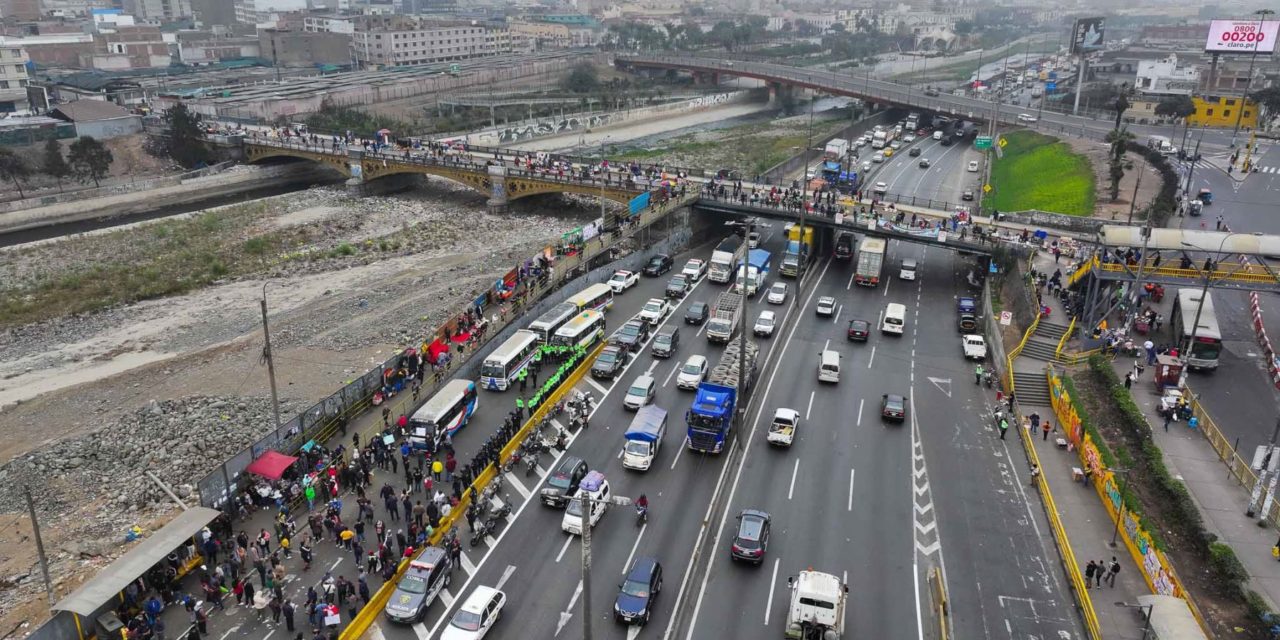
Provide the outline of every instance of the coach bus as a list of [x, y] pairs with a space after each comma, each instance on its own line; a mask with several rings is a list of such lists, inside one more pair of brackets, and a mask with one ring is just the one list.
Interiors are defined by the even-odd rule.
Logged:
[[436, 446], [443, 438], [443, 434], [447, 433], [451, 436], [464, 427], [476, 410], [478, 403], [477, 385], [469, 380], [453, 380], [447, 384], [412, 415], [409, 424], [410, 433], [409, 438], [411, 446], [417, 449], [425, 449], [429, 438]]
[[[1184, 288], [1178, 291], [1171, 317], [1171, 327], [1174, 337], [1178, 339], [1178, 349], [1185, 350], [1190, 344], [1190, 350], [1185, 354], [1188, 367], [1192, 369], [1216, 369], [1219, 364], [1219, 356], [1222, 346], [1222, 338], [1211, 295], [1206, 291], [1201, 305], [1201, 290]], [[1193, 332], [1192, 325], [1199, 313], [1198, 323]]]

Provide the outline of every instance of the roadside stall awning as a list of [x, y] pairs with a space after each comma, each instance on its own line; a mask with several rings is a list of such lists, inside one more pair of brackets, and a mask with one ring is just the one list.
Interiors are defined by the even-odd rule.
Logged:
[[56, 611], [66, 611], [87, 617], [118, 596], [128, 585], [189, 540], [198, 532], [220, 515], [221, 511], [203, 507], [194, 507], [179, 514], [170, 522], [140, 543], [109, 566], [101, 570], [90, 580], [50, 608]]
[[282, 454], [273, 450], [269, 450], [246, 467], [246, 472], [272, 480], [279, 480], [283, 474], [298, 458]]

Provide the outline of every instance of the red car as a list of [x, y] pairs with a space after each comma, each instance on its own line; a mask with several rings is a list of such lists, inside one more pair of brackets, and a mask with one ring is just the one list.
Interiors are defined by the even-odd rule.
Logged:
[[864, 341], [868, 341], [870, 325], [867, 321], [854, 319], [849, 322], [847, 333], [848, 340]]

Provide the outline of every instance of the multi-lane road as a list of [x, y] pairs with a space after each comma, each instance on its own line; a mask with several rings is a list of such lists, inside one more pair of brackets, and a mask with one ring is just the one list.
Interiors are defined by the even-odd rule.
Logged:
[[[700, 455], [685, 450], [683, 416], [694, 394], [675, 388], [674, 371], [690, 354], [703, 354], [714, 362], [722, 351], [681, 318], [690, 300], [712, 301], [724, 286], [701, 281], [663, 324], [680, 325], [681, 341], [674, 358], [659, 361], [643, 349], [612, 385], [592, 380], [579, 384], [601, 401], [587, 430], [576, 434], [566, 454], [580, 457], [609, 478], [616, 494], [651, 498], [649, 522], [639, 527], [630, 508], [613, 508], [594, 529], [590, 616], [596, 637], [779, 637], [786, 613], [786, 578], [809, 566], [844, 577], [849, 582], [849, 637], [921, 638], [930, 598], [923, 581], [930, 567], [946, 570], [956, 633], [966, 638], [996, 634], [1080, 637], [1069, 594], [1058, 580], [1057, 558], [1014, 440], [1001, 441], [989, 426], [990, 395], [972, 383], [973, 365], [963, 360], [953, 315], [956, 296], [974, 293], [958, 274], [969, 271], [966, 259], [945, 250], [892, 242], [882, 286], [868, 289], [852, 285], [852, 264], [832, 260], [824, 252], [782, 306], [752, 300], [748, 313], [751, 320], [767, 305], [783, 318], [773, 338], [759, 339], [762, 366], [744, 428], [736, 434], [742, 465], [726, 465], [727, 455]], [[582, 638], [580, 539], [560, 531], [561, 512], [538, 504], [535, 496], [552, 461], [545, 461], [535, 476], [510, 475], [504, 489], [516, 510], [494, 538], [467, 550], [448, 592], [418, 625], [401, 625], [380, 619], [371, 636], [392, 640], [437, 637], [459, 602], [481, 585], [501, 585], [510, 600], [491, 637]], [[621, 408], [621, 392], [642, 372], [652, 373], [659, 385], [655, 402], [670, 413], [670, 426], [654, 468], [642, 474], [621, 469], [622, 434], [633, 415]], [[627, 629], [612, 623], [612, 606], [623, 571], [638, 556], [656, 556], [665, 565], [664, 585], [649, 627]], [[763, 509], [773, 515], [772, 543], [761, 567], [739, 566], [729, 560], [728, 546], [741, 508]], [[876, 322], [890, 301], [908, 306], [907, 331], [901, 338], [874, 333], [867, 343], [848, 343], [845, 329], [851, 317]], [[763, 439], [775, 407], [798, 409], [803, 419], [796, 445], [786, 450], [771, 449]], [[666, 277], [646, 280], [617, 298], [607, 317], [612, 331], [664, 288]], [[818, 351], [830, 347], [843, 354], [839, 384], [817, 384]], [[910, 398], [909, 418], [901, 425], [880, 420], [880, 399], [887, 392]], [[908, 256], [921, 262], [920, 279], [898, 280], [895, 265]], [[813, 303], [827, 294], [839, 301], [835, 318], [816, 317]], [[779, 228], [766, 230], [765, 247], [777, 254], [783, 245]], [[506, 407], [506, 395], [484, 392], [481, 407]], [[687, 257], [709, 257], [709, 244], [676, 258], [677, 270]], [[717, 494], [728, 508], [711, 509]]]

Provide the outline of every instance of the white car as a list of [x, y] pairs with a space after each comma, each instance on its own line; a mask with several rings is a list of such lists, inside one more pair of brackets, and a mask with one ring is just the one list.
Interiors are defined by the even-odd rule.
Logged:
[[1028, 123], [1033, 123], [1037, 122], [1037, 118], [1029, 114], [1024, 113], [1017, 115], [1017, 120], [1021, 122]]
[[884, 152], [877, 152], [872, 158], [872, 163], [883, 163], [885, 159]]
[[979, 161], [973, 160], [968, 162], [967, 169], [968, 172], [979, 172]]
[[704, 356], [695, 354], [690, 356], [681, 367], [676, 379], [677, 387], [681, 389], [694, 390], [705, 378], [708, 371], [708, 361]]
[[670, 303], [664, 299], [660, 298], [652, 298], [647, 301], [639, 313], [639, 318], [655, 326], [661, 323], [671, 309]]
[[467, 599], [454, 615], [440, 636], [440, 640], [481, 640], [489, 632], [500, 617], [507, 598], [503, 592], [487, 586], [479, 586]]
[[767, 302], [773, 304], [784, 304], [788, 293], [788, 284], [781, 282], [775, 282], [769, 289], [767, 296]]
[[654, 378], [647, 374], [643, 374], [638, 377], [634, 381], [624, 397], [623, 404], [626, 409], [637, 410], [649, 404], [654, 400], [656, 383]]
[[608, 284], [615, 294], [619, 294], [638, 283], [639, 275], [631, 271], [623, 270], [619, 270], [608, 280]]
[[869, 143], [869, 139], [865, 136], [857, 138], [856, 145], [858, 148], [865, 146]]
[[903, 137], [903, 144], [910, 144], [916, 140], [916, 136], [913, 134], [908, 134]]
[[979, 360], [985, 360], [987, 355], [987, 348], [983, 336], [971, 334], [962, 336], [962, 342], [963, 352], [966, 359]]
[[903, 143], [901, 140], [893, 140], [890, 145], [890, 148], [894, 150], [898, 150], [902, 147]]
[[751, 231], [748, 237], [748, 243], [750, 249], [754, 249], [758, 248], [761, 236], [759, 232]]
[[886, 182], [881, 181], [876, 183], [873, 189], [873, 193], [880, 195], [885, 195], [887, 192], [888, 186]]
[[688, 277], [691, 282], [701, 279], [707, 270], [707, 263], [703, 260], [694, 258], [687, 261], [681, 273]]
[[818, 316], [832, 316], [836, 311], [837, 302], [835, 298], [830, 296], [821, 296], [818, 300], [815, 310]]
[[760, 337], [771, 337], [775, 327], [775, 313], [771, 310], [763, 310], [760, 314], [753, 327], [753, 335]]
[[942, 140], [944, 132], [940, 129], [933, 132], [932, 136], [933, 140], [938, 141]]

